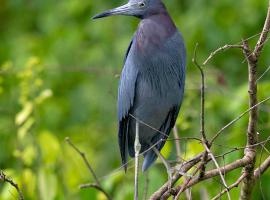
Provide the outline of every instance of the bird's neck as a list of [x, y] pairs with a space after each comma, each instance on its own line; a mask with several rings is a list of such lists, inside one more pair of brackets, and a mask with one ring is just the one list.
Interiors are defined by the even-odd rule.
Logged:
[[157, 48], [162, 47], [162, 46], [166, 41], [168, 39], [177, 31], [176, 27], [166, 10], [163, 10], [165, 11], [158, 14], [152, 15], [146, 18], [142, 19], [139, 25], [136, 35], [136, 41], [138, 50], [145, 51], [149, 50], [152, 48]]

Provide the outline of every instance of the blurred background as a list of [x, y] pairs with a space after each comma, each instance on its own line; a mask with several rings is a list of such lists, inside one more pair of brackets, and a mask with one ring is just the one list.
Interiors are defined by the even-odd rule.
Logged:
[[[82, 1], [76, 0], [55, 1], [49, 0], [0, 0], [0, 169], [20, 184], [26, 199], [32, 200], [93, 199], [102, 200], [106, 198], [94, 189], [78, 189], [80, 184], [94, 181], [80, 157], [65, 141], [65, 137], [69, 137], [75, 145], [85, 152], [88, 158], [104, 187], [115, 199], [133, 199], [133, 160], [130, 164], [126, 175], [121, 167], [117, 138], [117, 118], [116, 112], [117, 86], [125, 52], [139, 21], [131, 17], [112, 17], [92, 22], [90, 17], [102, 11], [126, 3], [122, 0]], [[219, 1], [209, 0], [163, 0], [172, 17], [184, 36], [188, 51], [187, 80], [185, 97], [177, 123], [180, 137], [199, 137], [200, 83], [200, 74], [191, 61], [195, 44], [199, 42], [198, 60], [201, 64], [211, 51], [226, 44], [238, 44], [241, 40], [257, 34], [262, 30], [268, 4], [268, 0], [223, 0]], [[240, 50], [230, 50], [218, 55], [205, 66], [206, 76], [206, 132], [208, 137], [212, 136], [223, 126], [248, 108], [247, 87], [247, 65]], [[248, 118], [246, 116], [230, 128], [226, 130], [213, 147], [213, 152], [217, 155], [228, 151], [234, 147], [244, 146], [246, 142], [245, 136]], [[167, 179], [166, 170], [159, 161], [149, 169], [149, 195], [159, 188]], [[210, 198], [222, 189], [218, 177], [198, 185], [192, 189], [192, 197], [199, 200], [203, 193]], [[260, 106], [260, 113], [258, 131], [260, 140], [265, 140], [269, 135], [270, 102]], [[270, 171], [268, 171], [255, 186], [255, 199], [270, 199]], [[188, 159], [203, 149], [200, 143], [193, 141], [181, 140], [180, 144], [183, 158]], [[258, 81], [259, 101], [270, 96], [270, 74], [266, 74]], [[263, 50], [258, 69], [259, 76], [270, 66], [270, 46], [268, 41]], [[0, 200], [14, 200], [17, 194], [9, 185], [0, 183]], [[175, 142], [168, 141], [162, 152], [167, 159], [176, 160]], [[220, 160], [221, 164], [233, 161], [243, 155], [243, 151], [237, 151]], [[226, 175], [227, 184], [233, 183], [242, 171], [240, 169]], [[146, 175], [141, 173], [140, 182], [140, 195], [142, 195]], [[258, 163], [268, 155], [267, 151], [259, 149]], [[231, 192], [233, 199], [237, 199], [240, 190], [234, 188]], [[250, 38], [250, 44], [254, 45], [259, 37]], [[264, 146], [269, 149], [270, 145]]]

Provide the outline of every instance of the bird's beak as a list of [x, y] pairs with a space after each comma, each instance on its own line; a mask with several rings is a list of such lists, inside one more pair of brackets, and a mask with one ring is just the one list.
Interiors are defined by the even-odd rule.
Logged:
[[110, 16], [115, 15], [131, 15], [131, 11], [133, 6], [131, 5], [133, 4], [128, 3], [126, 4], [121, 6], [113, 9], [111, 9], [96, 15], [92, 17], [92, 19], [96, 19]]

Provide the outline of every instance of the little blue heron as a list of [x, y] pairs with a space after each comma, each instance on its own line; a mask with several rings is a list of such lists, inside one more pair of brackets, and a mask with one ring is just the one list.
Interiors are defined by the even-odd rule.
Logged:
[[126, 53], [118, 90], [118, 116], [119, 126], [118, 137], [122, 161], [126, 168], [128, 153], [131, 157], [135, 156], [134, 140], [136, 143], [136, 131], [138, 128], [139, 132], [138, 140], [141, 146], [137, 150], [144, 155], [144, 161], [141, 169], [145, 171], [156, 159], [176, 121], [184, 94], [186, 57], [185, 45], [181, 34], [176, 27], [168, 13], [165, 6], [161, 0], [130, 0], [127, 4], [101, 13], [94, 16], [93, 19], [101, 18], [113, 15], [122, 15], [135, 16], [141, 20]]

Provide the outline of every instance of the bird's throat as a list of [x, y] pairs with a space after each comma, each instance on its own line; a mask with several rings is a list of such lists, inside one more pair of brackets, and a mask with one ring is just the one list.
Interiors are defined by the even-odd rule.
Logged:
[[169, 15], [165, 12], [160, 14], [154, 15], [151, 16], [142, 20], [139, 25], [138, 30], [136, 34], [136, 45], [138, 49], [139, 50], [143, 52], [153, 49], [157, 48], [161, 48], [164, 43], [175, 33], [176, 29], [176, 27]]

